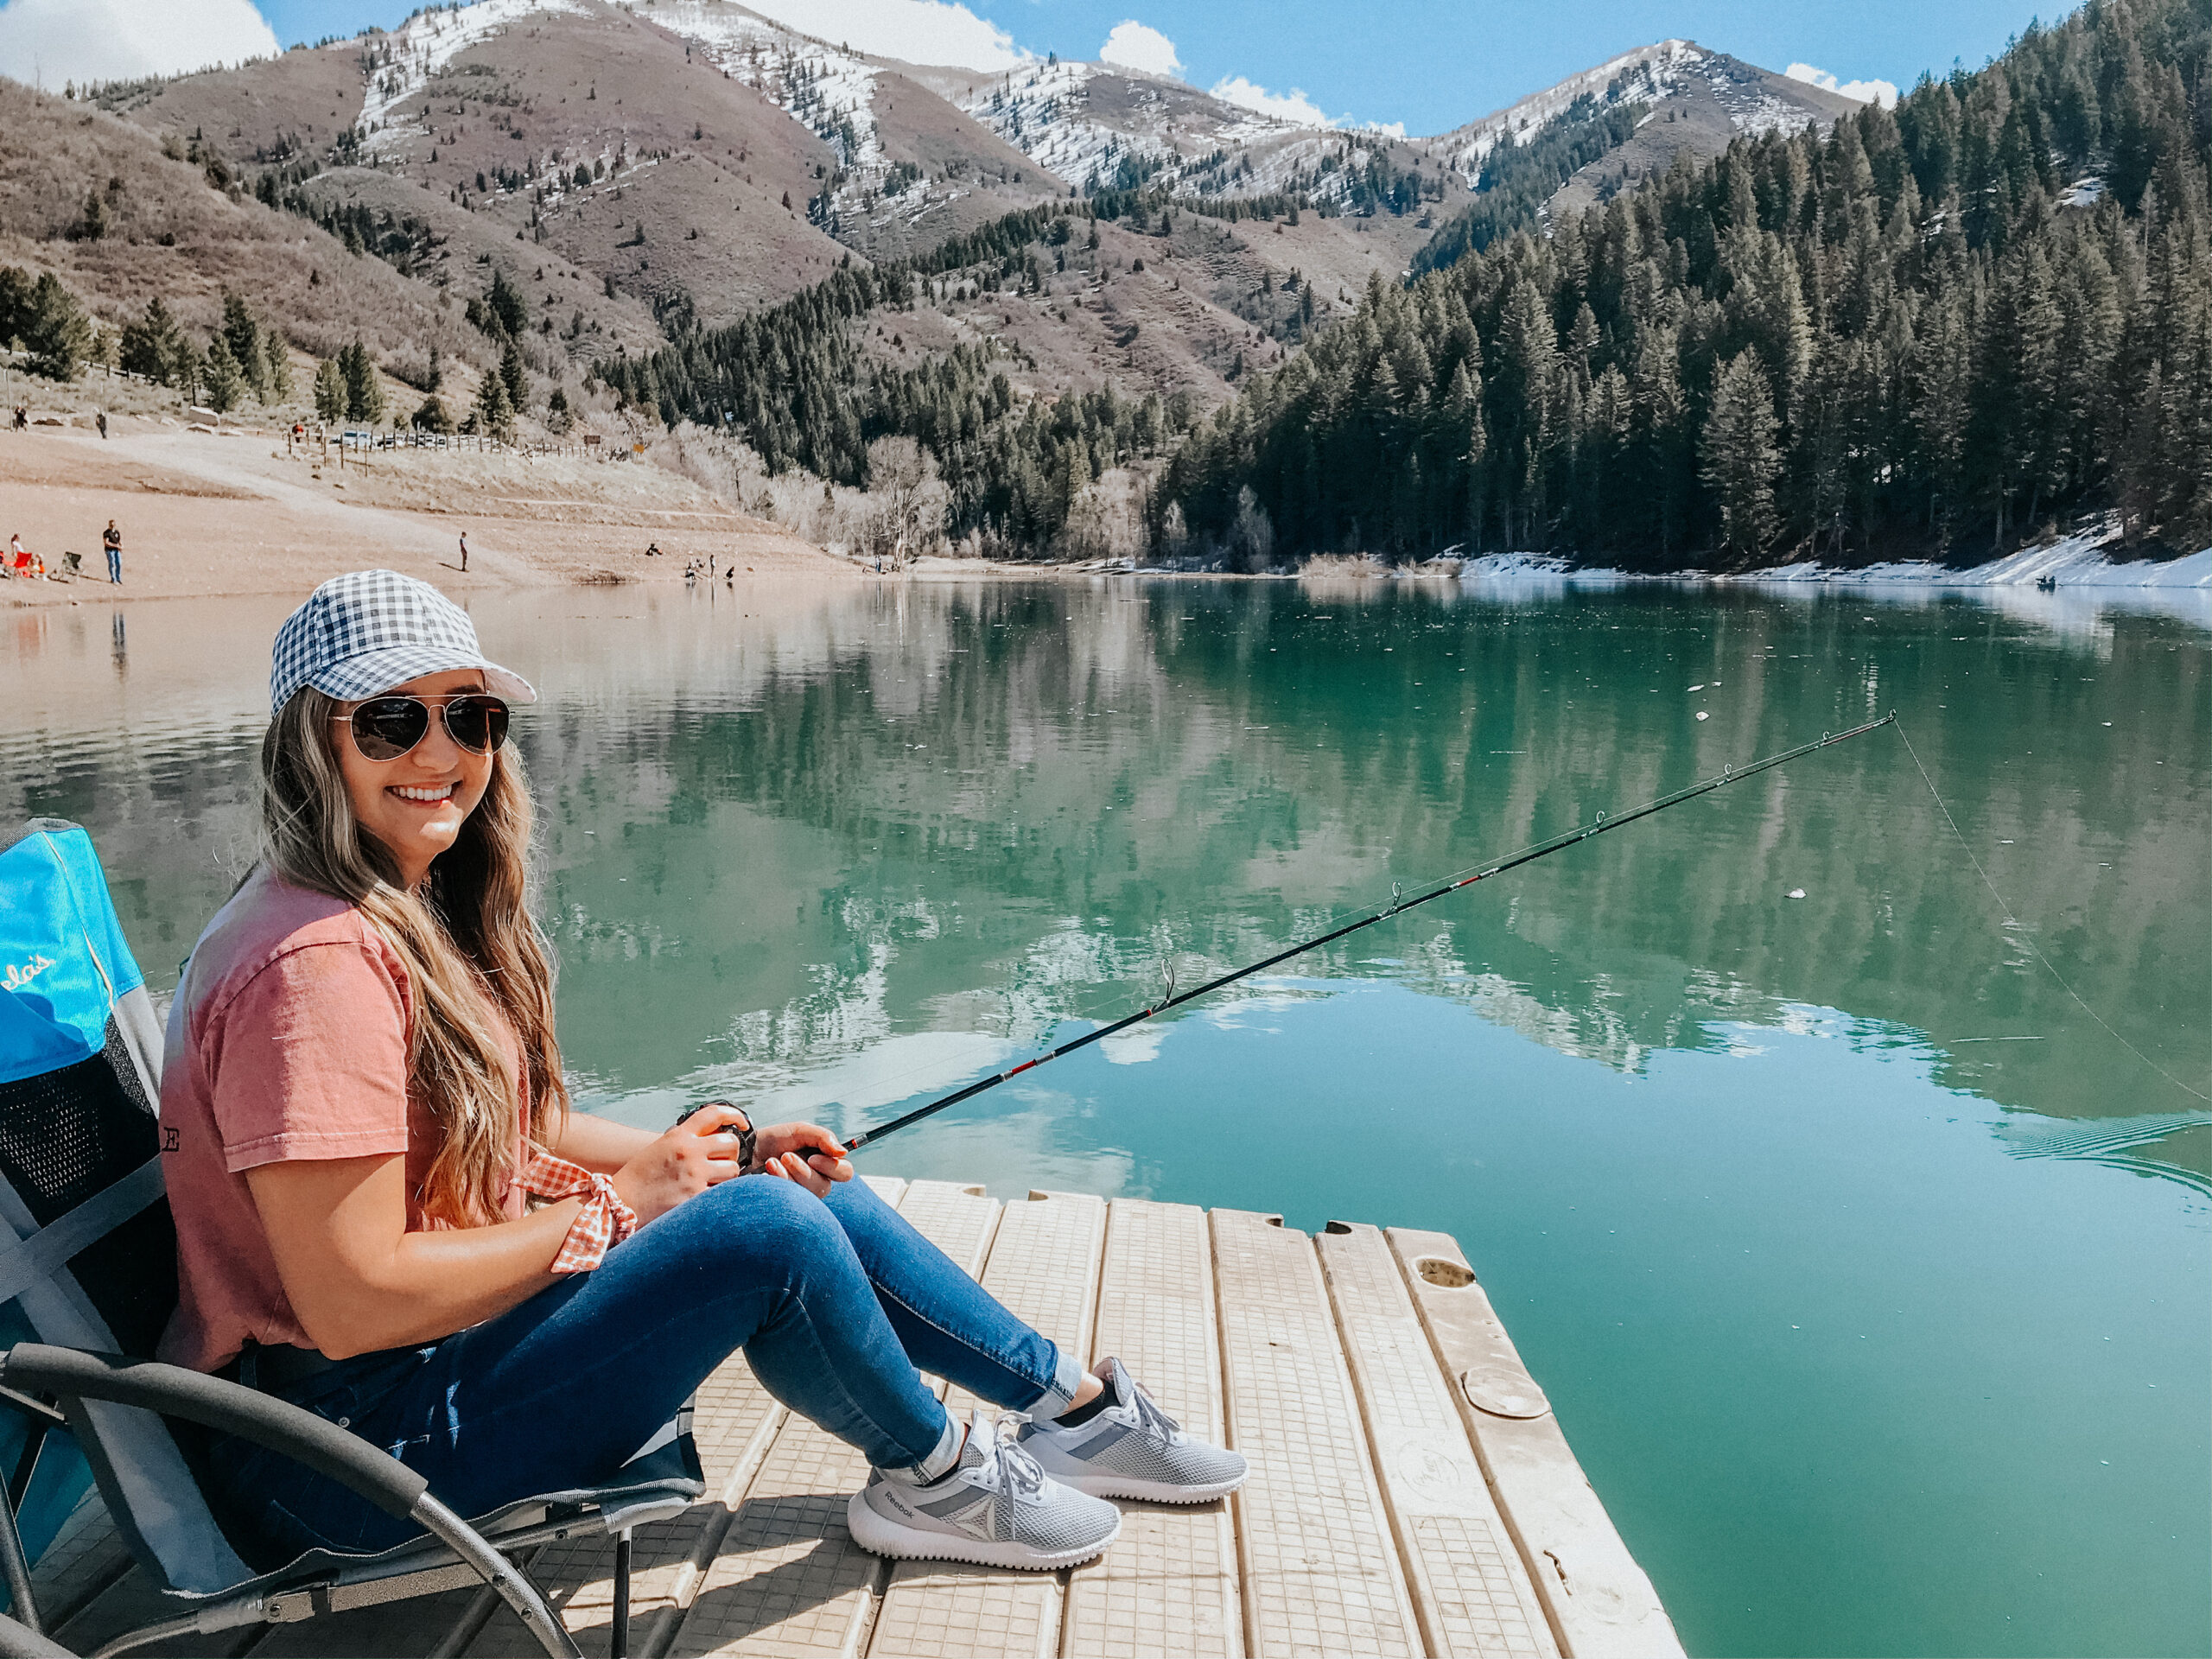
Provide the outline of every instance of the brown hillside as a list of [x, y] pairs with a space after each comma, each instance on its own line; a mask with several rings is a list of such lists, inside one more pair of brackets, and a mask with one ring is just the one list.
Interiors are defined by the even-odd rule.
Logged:
[[[583, 331], [538, 344], [578, 364], [619, 349], [639, 350], [651, 303], [682, 291], [710, 325], [778, 302], [826, 276], [844, 257], [909, 257], [1014, 210], [1058, 199], [1092, 171], [1088, 162], [1046, 171], [1062, 129], [991, 108], [993, 77], [866, 58], [784, 28], [726, 0], [677, 0], [632, 8], [583, 0], [576, 7], [495, 21], [476, 10], [423, 13], [396, 30], [132, 92], [120, 106], [157, 132], [199, 139], [245, 172], [289, 157], [326, 167], [302, 188], [316, 201], [357, 201], [430, 221], [436, 246], [417, 270], [465, 298], [488, 280], [485, 257], [512, 270], [551, 265], [556, 331]], [[1325, 219], [1309, 212], [1298, 227], [1246, 223], [1236, 232], [1250, 275], [1205, 282], [1199, 314], [1183, 303], [1147, 321], [1157, 331], [1196, 330], [1141, 367], [1149, 380], [1197, 387], [1235, 362], [1233, 332], [1211, 310], [1240, 308], [1215, 292], [1307, 272], [1322, 304], [1357, 291], [1372, 271], [1395, 277], [1427, 234], [1415, 218]], [[1117, 133], [1137, 145], [1173, 145], [1195, 162], [1224, 143], [1252, 168], [1219, 169], [1192, 186], [1230, 194], [1270, 188], [1351, 141], [1259, 118], [1181, 84], [1090, 66], [1065, 114], [1091, 145]], [[1118, 326], [1039, 348], [1041, 359], [1103, 362]], [[1053, 75], [1001, 78], [1026, 109], [1080, 67], [1063, 65]], [[1402, 171], [1421, 159], [1418, 147], [1370, 137], [1361, 139]], [[827, 190], [835, 238], [808, 221], [809, 201]], [[1465, 185], [1447, 174], [1437, 215], [1456, 208]], [[359, 124], [359, 151], [331, 142]], [[859, 132], [861, 155], [846, 156], [842, 132]], [[1020, 148], [992, 128], [995, 119], [1022, 136]]]
[[[485, 232], [454, 238], [479, 251], [487, 241], [541, 243], [563, 259], [637, 297], [683, 287], [707, 318], [726, 317], [785, 297], [831, 268], [846, 251], [805, 220], [804, 204], [834, 153], [783, 111], [708, 63], [668, 31], [602, 0], [588, 0], [580, 10], [531, 16], [477, 39], [438, 13], [419, 17], [393, 34], [288, 53], [277, 60], [188, 77], [124, 103], [130, 118], [158, 131], [200, 132], [237, 167], [292, 154], [326, 158], [334, 140], [369, 116], [360, 157], [379, 173], [422, 194], [421, 202], [348, 179], [343, 192], [421, 214], [432, 197], [485, 219]], [[573, 182], [578, 163], [601, 175], [583, 188]]]
[[594, 359], [622, 350], [649, 348], [662, 338], [645, 302], [625, 293], [607, 297], [601, 274], [569, 261], [556, 246], [514, 238], [513, 230], [493, 215], [467, 211], [416, 180], [385, 168], [331, 168], [306, 181], [302, 192], [319, 205], [353, 204], [421, 219], [428, 229], [423, 253], [410, 266], [414, 277], [437, 289], [457, 313], [489, 289], [494, 265], [522, 289], [530, 306], [529, 331], [532, 366], [543, 372], [582, 373]]
[[[1265, 254], [1288, 259], [1294, 251], [1275, 245], [1306, 232], [1311, 220], [1278, 239], [1264, 221], [1234, 225], [1186, 213], [1166, 238], [1115, 223], [1100, 223], [1097, 251], [1071, 243], [1065, 271], [1052, 270], [1049, 247], [1042, 292], [976, 293], [971, 283], [954, 279], [950, 295], [906, 311], [878, 312], [856, 334], [870, 359], [909, 369], [953, 346], [996, 341], [1013, 354], [1003, 368], [1018, 392], [1046, 397], [1111, 385], [1123, 395], [1188, 393], [1203, 410], [1228, 398], [1236, 376], [1279, 364], [1294, 346], [1286, 325], [1297, 303]], [[1332, 286], [1314, 297], [1322, 317], [1344, 310]]]
[[[448, 357], [487, 363], [494, 359], [484, 340], [429, 290], [376, 259], [353, 255], [319, 228], [212, 183], [203, 167], [165, 156], [150, 132], [108, 113], [0, 79], [0, 262], [56, 271], [101, 322], [113, 327], [138, 316], [149, 299], [161, 296], [188, 328], [203, 334], [219, 319], [223, 293], [239, 292], [302, 349], [326, 357], [358, 335], [379, 356], [435, 350]], [[106, 205], [107, 232], [97, 240], [69, 240], [87, 194], [96, 189]]]
[[948, 238], [1008, 213], [1064, 194], [1020, 153], [926, 86], [908, 75], [887, 69], [877, 78], [872, 104], [876, 135], [889, 163], [911, 162], [929, 180], [942, 181], [918, 209], [907, 201], [880, 200], [868, 211], [845, 218], [842, 238], [874, 258], [897, 257], [927, 251]]
[[359, 42], [317, 49], [296, 48], [273, 59], [102, 92], [99, 102], [152, 131], [183, 137], [196, 132], [234, 163], [278, 159], [295, 149], [317, 153], [354, 124], [360, 114], [364, 81]]
[[[677, 37], [613, 6], [594, 3], [590, 10], [517, 26], [459, 54], [423, 87], [398, 101], [381, 156], [467, 194], [479, 174], [535, 166], [545, 179], [528, 190], [494, 192], [481, 206], [511, 227], [523, 229], [534, 208], [548, 245], [628, 292], [651, 294], [678, 285], [691, 295], [702, 317], [720, 319], [779, 300], [828, 272], [846, 251], [805, 220], [804, 204], [831, 152], [785, 113], [688, 50]], [[578, 162], [605, 162], [608, 176], [581, 188], [572, 181]]]

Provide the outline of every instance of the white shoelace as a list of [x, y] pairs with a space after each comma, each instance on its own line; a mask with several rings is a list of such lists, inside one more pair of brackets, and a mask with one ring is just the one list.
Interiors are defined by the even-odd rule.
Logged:
[[1014, 1436], [1029, 1419], [1026, 1413], [1003, 1413], [992, 1421], [980, 1406], [970, 1413], [969, 1441], [977, 1445], [982, 1461], [976, 1476], [986, 1490], [1004, 1494], [1019, 1501], [1035, 1502], [1040, 1497], [1046, 1478], [1039, 1463], [1015, 1443]]
[[1176, 1434], [1181, 1432], [1179, 1425], [1158, 1407], [1143, 1390], [1131, 1382], [1130, 1390], [1139, 1419], [1139, 1426], [1163, 1448], [1172, 1447]]

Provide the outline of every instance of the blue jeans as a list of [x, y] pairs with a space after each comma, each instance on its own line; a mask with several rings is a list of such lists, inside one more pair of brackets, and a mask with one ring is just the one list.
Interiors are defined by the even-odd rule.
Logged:
[[[826, 1203], [787, 1180], [755, 1175], [724, 1182], [662, 1216], [611, 1252], [598, 1269], [565, 1280], [505, 1313], [428, 1346], [359, 1355], [296, 1386], [286, 1397], [385, 1448], [427, 1478], [431, 1492], [460, 1514], [474, 1516], [527, 1497], [601, 1483], [644, 1444], [730, 1353], [742, 1347], [758, 1379], [779, 1401], [861, 1450], [873, 1465], [936, 1472], [949, 1465], [957, 1438], [943, 1405], [916, 1374], [922, 1367], [1008, 1409], [1064, 1410], [1083, 1377], [1083, 1366], [1015, 1318], [857, 1179], [837, 1185]], [[234, 1544], [255, 1565], [277, 1566], [304, 1549], [381, 1550], [416, 1532], [331, 1482], [248, 1441], [219, 1437], [206, 1459], [207, 1496]]]
[[121, 551], [118, 547], [110, 546], [105, 549], [107, 563], [111, 582], [119, 584], [121, 581]]

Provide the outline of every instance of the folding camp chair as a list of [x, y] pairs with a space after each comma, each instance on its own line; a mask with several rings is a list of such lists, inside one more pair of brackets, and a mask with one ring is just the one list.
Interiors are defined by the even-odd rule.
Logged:
[[[542, 1593], [509, 1557], [561, 1538], [607, 1532], [616, 1538], [613, 1654], [626, 1652], [631, 1529], [681, 1514], [705, 1486], [685, 1411], [602, 1486], [547, 1493], [466, 1522], [436, 1502], [422, 1478], [365, 1441], [308, 1412], [253, 1389], [148, 1359], [175, 1302], [175, 1237], [162, 1186], [156, 1105], [161, 1046], [151, 1001], [125, 945], [91, 840], [73, 823], [38, 818], [0, 848], [0, 1326], [34, 1337], [0, 1352], [0, 1408], [29, 1419], [28, 1434], [0, 1505], [0, 1567], [14, 1618], [36, 1637], [41, 1629], [18, 1516], [40, 1460], [80, 1447], [105, 1507], [136, 1560], [179, 1607], [175, 1616], [123, 1634], [99, 1649], [100, 1659], [157, 1641], [262, 1624], [282, 1624], [484, 1583], [496, 1590], [550, 1656], [579, 1652]], [[166, 1419], [240, 1436], [290, 1456], [422, 1529], [424, 1535], [378, 1554], [308, 1553], [270, 1573], [249, 1570], [217, 1526]]]

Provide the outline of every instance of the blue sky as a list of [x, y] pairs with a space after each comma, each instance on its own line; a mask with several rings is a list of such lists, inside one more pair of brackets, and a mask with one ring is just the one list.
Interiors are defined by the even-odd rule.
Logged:
[[[1029, 51], [1093, 59], [1116, 25], [1135, 19], [1170, 39], [1185, 78], [1202, 88], [1237, 75], [1280, 94], [1298, 87], [1330, 115], [1404, 124], [1413, 133], [1443, 130], [1628, 48], [1672, 35], [1685, 35], [1776, 70], [1806, 62], [1846, 80], [1880, 79], [1907, 88], [1923, 69], [1945, 70], [1955, 58], [1978, 67], [2031, 16], [2019, 0], [1863, 0], [1853, 5], [1777, 5], [1750, 0], [1573, 0], [1501, 4], [1498, 0], [1395, 0], [1385, 6], [1337, 0], [969, 0], [968, 7]], [[419, 0], [254, 0], [283, 43], [400, 21]], [[762, 7], [794, 23], [810, 9], [810, 0], [785, 0]], [[868, 0], [832, 0], [846, 16]]]

